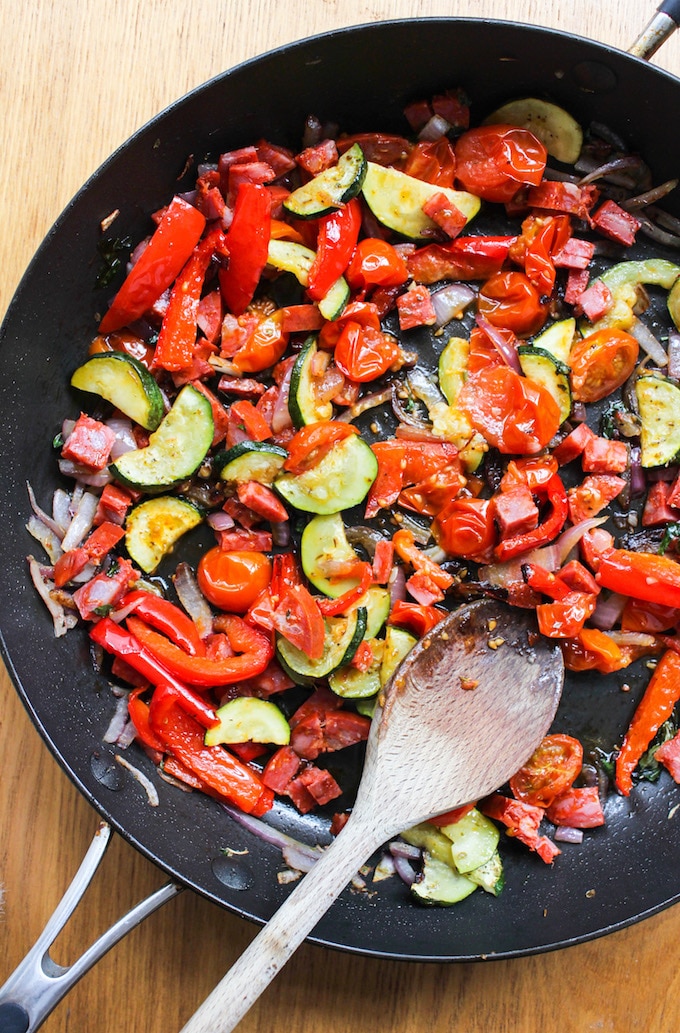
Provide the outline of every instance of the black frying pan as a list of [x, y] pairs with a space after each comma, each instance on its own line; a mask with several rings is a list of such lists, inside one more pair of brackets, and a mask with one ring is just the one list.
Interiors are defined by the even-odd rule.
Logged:
[[[281, 855], [241, 829], [213, 801], [198, 794], [186, 794], [157, 780], [152, 763], [133, 745], [128, 756], [157, 783], [161, 802], [156, 810], [141, 804], [139, 790], [112, 761], [112, 751], [101, 742], [114, 705], [104, 681], [93, 674], [85, 635], [77, 632], [55, 641], [48, 616], [28, 580], [25, 558], [35, 545], [25, 532], [27, 478], [44, 503], [60, 481], [49, 445], [64, 416], [76, 409], [67, 381], [92, 335], [108, 295], [95, 289], [100, 220], [120, 207], [115, 233], [139, 239], [147, 232], [148, 214], [166, 202], [190, 153], [197, 159], [246, 144], [261, 135], [298, 149], [303, 121], [310, 111], [350, 132], [369, 129], [405, 132], [402, 108], [410, 100], [461, 84], [473, 100], [476, 122], [503, 101], [521, 94], [547, 96], [585, 123], [594, 118], [613, 127], [647, 158], [658, 183], [679, 174], [680, 143], [668, 115], [680, 107], [680, 80], [633, 57], [559, 32], [483, 20], [423, 19], [350, 28], [289, 46], [243, 65], [199, 88], [152, 121], [109, 159], [69, 205], [46, 238], [24, 278], [0, 332], [2, 373], [0, 380], [0, 528], [0, 555], [5, 584], [0, 600], [3, 655], [23, 702], [51, 751], [88, 800], [119, 833], [180, 882], [245, 917], [265, 921], [288, 892], [275, 880]], [[381, 957], [440, 961], [519, 956], [571, 944], [617, 929], [680, 899], [680, 841], [670, 833], [667, 817], [680, 792], [665, 775], [657, 786], [640, 785], [629, 799], [610, 798], [605, 829], [595, 830], [550, 868], [510, 843], [505, 850], [507, 889], [498, 901], [480, 892], [454, 909], [426, 910], [411, 905], [400, 882], [389, 879], [371, 899], [347, 891], [318, 925], [314, 941]], [[613, 744], [629, 720], [647, 672], [626, 671], [630, 694], [619, 691], [624, 675], [570, 677], [556, 724], [595, 745], [600, 737]], [[327, 817], [301, 817], [280, 804], [271, 820], [303, 841], [312, 842], [327, 835]], [[359, 776], [360, 755], [342, 758], [348, 795]], [[247, 858], [226, 865], [223, 850], [248, 848]], [[668, 208], [680, 215], [677, 199]]]

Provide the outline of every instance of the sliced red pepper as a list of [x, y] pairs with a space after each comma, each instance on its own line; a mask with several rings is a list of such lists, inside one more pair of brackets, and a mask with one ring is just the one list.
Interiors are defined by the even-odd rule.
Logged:
[[271, 613], [271, 625], [292, 644], [313, 660], [319, 660], [324, 653], [325, 625], [317, 601], [303, 584], [296, 584], [283, 588], [278, 603]]
[[426, 555], [416, 547], [413, 532], [403, 529], [395, 533], [392, 540], [396, 552], [404, 562], [410, 563], [416, 571], [421, 571], [428, 575], [438, 588], [445, 590], [453, 584], [454, 577], [442, 569], [439, 564]]
[[317, 598], [318, 607], [322, 615], [328, 617], [344, 613], [364, 596], [373, 582], [373, 574], [371, 565], [366, 562], [361, 565], [361, 574], [359, 583], [354, 587], [335, 599], [325, 598]]
[[376, 544], [372, 567], [373, 579], [376, 584], [387, 585], [393, 567], [394, 547], [392, 542], [387, 539], [380, 539]]
[[535, 563], [526, 563], [522, 565], [522, 574], [527, 584], [534, 590], [555, 600], [560, 600], [570, 593], [570, 588], [553, 573], [540, 565]]
[[200, 238], [206, 223], [205, 217], [195, 208], [177, 195], [168, 206], [147, 246], [129, 273], [100, 324], [99, 329], [101, 333], [109, 333], [132, 323], [143, 315], [173, 282], [189, 258]]
[[207, 747], [204, 742], [204, 730], [200, 724], [185, 713], [177, 702], [172, 689], [161, 685], [155, 690], [150, 707], [150, 726], [168, 751], [206, 785], [237, 806], [246, 813], [261, 815], [271, 808], [274, 794], [264, 786], [255, 771], [240, 761], [221, 746]]
[[167, 599], [142, 590], [135, 590], [127, 595], [121, 602], [121, 607], [131, 613], [135, 613], [153, 627], [167, 635], [174, 643], [190, 654], [201, 656], [205, 655], [205, 646], [193, 621], [184, 611]]
[[315, 466], [332, 447], [349, 436], [360, 433], [358, 428], [352, 424], [342, 421], [318, 421], [301, 428], [288, 443], [288, 456], [284, 462], [283, 467], [289, 473], [298, 474]]
[[229, 264], [227, 268], [220, 270], [219, 280], [222, 296], [230, 312], [237, 316], [243, 313], [252, 299], [267, 260], [271, 217], [271, 203], [269, 193], [263, 185], [251, 182], [242, 182], [239, 186], [231, 225], [227, 237], [227, 244], [229, 251]]
[[157, 633], [143, 622], [134, 617], [128, 618], [128, 627], [133, 634], [172, 675], [190, 685], [206, 688], [231, 684], [261, 673], [272, 659], [274, 650], [270, 638], [235, 615], [223, 615], [224, 630], [236, 655], [225, 659], [217, 660], [199, 656], [191, 656], [164, 636]]
[[419, 283], [432, 284], [442, 279], [485, 280], [500, 271], [508, 257], [510, 246], [516, 237], [497, 237], [475, 236], [473, 237], [460, 237], [446, 245], [432, 244], [416, 250], [407, 258], [407, 264], [410, 275]]
[[208, 705], [201, 697], [172, 675], [130, 631], [122, 628], [109, 618], [105, 617], [96, 623], [89, 632], [92, 640], [109, 652], [120, 658], [154, 685], [167, 685], [171, 687], [177, 701], [188, 714], [194, 718], [205, 728], [216, 727], [219, 723], [214, 708]]
[[150, 711], [150, 705], [140, 697], [147, 691], [147, 686], [142, 686], [133, 690], [128, 697], [128, 712], [137, 734], [137, 738], [146, 746], [160, 753], [165, 753], [165, 745], [151, 728], [149, 715]]
[[536, 612], [539, 629], [542, 635], [549, 638], [574, 638], [582, 630], [586, 620], [590, 618], [595, 610], [596, 596], [590, 593], [570, 591], [566, 596], [550, 603], [539, 604], [536, 608]]
[[496, 558], [502, 562], [513, 558], [529, 550], [549, 543], [558, 535], [565, 523], [568, 513], [567, 494], [561, 479], [557, 474], [553, 474], [547, 482], [545, 488], [548, 502], [551, 507], [549, 515], [536, 529], [503, 541], [496, 546], [495, 551]]
[[680, 696], [680, 654], [668, 649], [660, 659], [634, 715], [616, 760], [616, 786], [623, 795], [629, 795], [633, 785], [632, 774], [640, 759], [661, 726], [670, 716]]
[[178, 371], [191, 366], [197, 334], [199, 305], [205, 277], [215, 253], [227, 254], [225, 233], [220, 229], [214, 226], [199, 243], [174, 283], [157, 342], [152, 366], [170, 371]]
[[447, 615], [447, 611], [439, 609], [434, 606], [425, 606], [407, 601], [397, 600], [393, 606], [389, 618], [389, 624], [403, 628], [413, 633], [416, 637], [421, 638], [433, 627]]
[[346, 269], [356, 247], [362, 219], [360, 202], [355, 197], [342, 207], [321, 218], [319, 222], [316, 256], [309, 271], [307, 291], [313, 300], [320, 301]]
[[602, 555], [596, 578], [601, 587], [608, 588], [623, 595], [672, 607], [680, 607], [680, 564], [668, 556], [645, 553], [638, 553], [621, 549], [612, 549]]

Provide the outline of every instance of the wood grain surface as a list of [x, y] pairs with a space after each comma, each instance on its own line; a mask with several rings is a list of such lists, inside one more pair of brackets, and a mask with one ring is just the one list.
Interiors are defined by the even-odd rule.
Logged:
[[[2, 120], [0, 215], [0, 316], [4, 311], [34, 250], [70, 197], [117, 145], [165, 105], [224, 69], [275, 46], [336, 27], [397, 17], [444, 15], [493, 17], [560, 28], [626, 49], [652, 13], [651, 5], [634, 0], [281, 0], [225, 0], [210, 4], [193, 0], [36, 0], [24, 5], [0, 0], [0, 113]], [[680, 1027], [680, 910], [676, 907], [628, 930], [565, 951], [514, 961], [447, 966], [385, 962], [304, 946], [242, 1024], [243, 1033], [292, 1030], [296, 1033], [484, 1033], [676, 1033]], [[187, 891], [145, 922], [88, 974], [45, 1023], [45, 1033], [172, 1033], [184, 1022], [254, 935], [256, 929]], [[3, 668], [0, 683], [0, 884], [5, 890], [0, 914], [0, 983], [30, 947], [75, 872], [97, 825], [97, 818], [54, 762], [26, 716]], [[81, 908], [52, 951], [57, 961], [68, 963], [123, 911], [165, 880], [156, 868], [117, 838]], [[657, 56], [657, 63], [680, 75], [680, 38], [674, 38]]]

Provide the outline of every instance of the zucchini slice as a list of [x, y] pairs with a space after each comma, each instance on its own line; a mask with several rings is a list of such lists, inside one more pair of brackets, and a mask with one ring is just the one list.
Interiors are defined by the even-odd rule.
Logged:
[[386, 630], [383, 657], [380, 675], [381, 686], [385, 686], [402, 661], [417, 643], [417, 638], [404, 629], [389, 625]]
[[331, 514], [315, 516], [306, 526], [301, 537], [300, 555], [303, 572], [310, 582], [320, 591], [331, 598], [336, 598], [356, 587], [359, 582], [357, 578], [331, 579], [324, 573], [331, 561], [352, 563], [360, 559], [347, 540], [344, 526], [340, 513], [336, 512]]
[[318, 679], [326, 678], [334, 671], [350, 662], [364, 637], [366, 626], [366, 611], [362, 607], [342, 617], [324, 618], [325, 632], [323, 656], [317, 660], [313, 660], [281, 635], [277, 634], [276, 649], [278, 659], [291, 678], [300, 684], [307, 684]]
[[[303, 288], [308, 285], [309, 274], [316, 252], [297, 242], [273, 239], [269, 241], [268, 254], [268, 264], [280, 271], [292, 273]], [[346, 280], [341, 275], [318, 304], [319, 310], [324, 318], [330, 321], [338, 318], [350, 297], [350, 290]]]
[[474, 808], [451, 825], [440, 826], [440, 831], [452, 842], [452, 857], [457, 870], [462, 874], [466, 874], [488, 862], [497, 850], [500, 834], [497, 826], [478, 810]]
[[636, 318], [634, 308], [638, 299], [638, 291], [641, 284], [661, 287], [670, 291], [680, 275], [680, 266], [664, 259], [652, 258], [638, 261], [628, 261], [617, 264], [608, 269], [599, 277], [611, 291], [613, 298], [613, 305], [605, 315], [591, 326], [586, 323], [589, 329], [598, 329], [611, 327], [629, 331]]
[[532, 340], [533, 347], [547, 352], [560, 362], [569, 365], [569, 357], [576, 334], [576, 320], [572, 317], [553, 323]]
[[229, 701], [216, 711], [220, 724], [206, 731], [204, 741], [207, 746], [215, 746], [223, 743], [227, 744], [249, 742], [279, 745], [287, 745], [290, 740], [290, 727], [282, 711], [273, 702], [253, 697], [239, 697]]
[[505, 876], [501, 856], [497, 850], [488, 861], [477, 868], [466, 873], [469, 879], [484, 890], [492, 895], [497, 896], [502, 892], [505, 882]]
[[574, 164], [580, 155], [583, 142], [583, 132], [580, 126], [570, 114], [562, 108], [550, 102], [541, 99], [529, 97], [515, 100], [505, 104], [485, 119], [484, 124], [507, 124], [517, 126], [528, 130], [542, 142], [549, 154], [558, 160], [567, 164]]
[[86, 362], [75, 370], [71, 378], [71, 385], [77, 389], [98, 395], [108, 401], [132, 420], [147, 430], [154, 431], [160, 425], [164, 412], [163, 396], [154, 378], [139, 361], [123, 352], [113, 351], [94, 355]]
[[367, 163], [359, 144], [354, 143], [339, 159], [336, 165], [321, 172], [307, 183], [293, 191], [283, 203], [283, 207], [298, 219], [317, 219], [341, 207], [360, 192], [367, 171]]
[[466, 192], [430, 184], [410, 176], [396, 169], [369, 162], [362, 189], [363, 195], [371, 211], [382, 224], [407, 238], [420, 240], [436, 226], [423, 210], [423, 206], [435, 193], [444, 193], [466, 217], [468, 222], [478, 213], [481, 204], [480, 199]]
[[332, 419], [333, 411], [333, 406], [331, 401], [320, 402], [316, 396], [312, 374], [312, 365], [318, 350], [315, 337], [309, 337], [295, 361], [291, 374], [288, 401], [288, 409], [294, 425], [297, 429], [314, 422]]
[[450, 865], [426, 851], [424, 855], [422, 872], [417, 877], [411, 888], [411, 895], [422, 904], [433, 906], [448, 906], [459, 902], [467, 897], [478, 888], [476, 883], [466, 876], [459, 873]]
[[267, 486], [271, 485], [281, 469], [288, 454], [284, 448], [270, 442], [247, 440], [235, 445], [225, 453], [220, 453], [214, 460], [222, 480], [237, 483], [256, 481]]
[[367, 613], [367, 625], [365, 635], [366, 640], [374, 639], [384, 626], [391, 608], [390, 592], [384, 587], [377, 585], [372, 585], [360, 600], [358, 605], [365, 608]]
[[438, 369], [439, 386], [449, 405], [455, 406], [460, 392], [467, 378], [470, 345], [467, 339], [454, 337], [448, 341], [439, 358]]
[[328, 681], [332, 691], [343, 698], [352, 699], [366, 699], [376, 696], [380, 689], [380, 669], [382, 657], [383, 644], [381, 640], [373, 639], [370, 643], [373, 655], [373, 662], [367, 670], [361, 671], [350, 665], [345, 665], [330, 674]]
[[357, 505], [364, 499], [377, 475], [378, 467], [376, 458], [369, 445], [358, 436], [353, 434], [332, 447], [316, 465], [300, 474], [281, 473], [274, 482], [274, 486], [284, 499], [299, 511], [321, 514], [334, 514]]
[[158, 496], [140, 503], [131, 510], [126, 519], [125, 544], [130, 558], [147, 574], [153, 573], [163, 558], [172, 551], [177, 541], [187, 532], [200, 524], [203, 518], [202, 513], [191, 502], [177, 496]]
[[641, 421], [641, 464], [646, 468], [664, 466], [674, 461], [680, 451], [680, 387], [672, 381], [660, 375], [639, 376], [635, 384], [635, 389]]
[[569, 379], [569, 368], [550, 353], [541, 348], [526, 345], [522, 345], [517, 349], [519, 361], [523, 374], [529, 379], [542, 387], [550, 394], [557, 404], [560, 412], [560, 423], [564, 422], [569, 416], [571, 411], [571, 391]]
[[111, 467], [114, 476], [123, 484], [151, 493], [157, 492], [191, 477], [201, 464], [211, 446], [214, 433], [213, 416], [209, 399], [189, 383], [179, 392], [171, 409], [154, 432], [150, 436], [148, 445], [144, 448], [133, 450], [122, 455]]
[[680, 277], [674, 283], [669, 292], [667, 303], [668, 310], [671, 317], [676, 328], [680, 330]]

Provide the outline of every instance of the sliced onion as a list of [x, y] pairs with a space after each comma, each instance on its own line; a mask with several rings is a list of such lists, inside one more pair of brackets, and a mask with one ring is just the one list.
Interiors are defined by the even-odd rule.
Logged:
[[416, 873], [409, 861], [405, 857], [396, 856], [394, 859], [395, 871], [397, 874], [407, 886], [411, 886], [415, 881]]
[[[65, 523], [61, 523], [53, 515], [51, 516], [38, 505], [31, 483], [27, 482], [27, 488], [31, 507], [38, 520], [48, 527], [61, 542], [65, 531], [65, 527], [69, 521], [67, 507], [67, 505], [64, 510]], [[62, 492], [63, 495], [68, 499], [66, 493]]]
[[608, 594], [601, 593], [598, 598], [595, 610], [591, 618], [593, 625], [600, 630], [605, 631], [609, 631], [613, 628], [620, 618], [627, 600], [625, 596], [613, 592]]
[[667, 181], [652, 189], [628, 199], [623, 202], [621, 206], [628, 211], [634, 211], [638, 209], [654, 203], [664, 197], [677, 187], [678, 183], [678, 179], [673, 179]]
[[53, 566], [63, 554], [61, 547], [60, 540], [56, 533], [33, 513], [26, 524], [27, 531], [40, 543]]
[[666, 352], [660, 342], [644, 322], [636, 318], [633, 324], [629, 329], [629, 332], [638, 342], [640, 346], [649, 356], [652, 361], [658, 366], [665, 367], [668, 363], [668, 357]]
[[638, 211], [636, 217], [640, 223], [640, 232], [656, 242], [672, 248], [680, 248], [680, 235], [672, 233], [663, 229], [654, 221], [648, 217], [645, 213]]
[[[589, 171], [579, 182], [579, 186], [583, 186], [602, 178], [606, 178], [615, 183], [628, 187], [634, 187], [636, 181], [628, 177], [621, 177], [619, 173], [635, 169], [641, 170], [645, 168], [644, 164], [639, 157], [632, 155], [625, 155], [611, 160]], [[580, 171], [581, 159], [574, 166]], [[587, 160], [583, 164], [590, 164]]]
[[521, 373], [521, 369], [516, 349], [513, 344], [509, 343], [495, 327], [483, 315], [479, 314], [476, 317], [476, 322], [479, 327], [492, 342], [503, 359], [506, 364], [517, 373]]
[[53, 582], [47, 580], [42, 571], [42, 566], [30, 555], [28, 559], [31, 579], [38, 593], [45, 604], [52, 618], [55, 637], [61, 637], [69, 630], [77, 625], [78, 617], [75, 612], [66, 610], [52, 595]]
[[338, 421], [351, 422], [365, 412], [371, 409], [382, 405], [391, 400], [393, 387], [389, 386], [380, 391], [363, 397], [356, 403], [337, 416]]
[[422, 856], [422, 849], [416, 846], [408, 843], [401, 839], [397, 839], [389, 843], [389, 851], [395, 857], [401, 857], [418, 862]]
[[98, 496], [90, 492], [84, 492], [81, 497], [76, 511], [62, 542], [62, 548], [65, 553], [79, 546], [85, 536], [91, 530], [99, 500]]
[[231, 530], [235, 525], [235, 521], [229, 514], [222, 510], [218, 510], [209, 514], [205, 521], [216, 531]]
[[118, 764], [126, 769], [132, 776], [144, 789], [147, 795], [148, 801], [150, 806], [155, 807], [159, 806], [159, 797], [156, 788], [148, 777], [136, 767], [120, 755], [116, 754], [115, 759]]
[[118, 740], [129, 720], [127, 695], [118, 699], [116, 705], [114, 713], [108, 726], [103, 736], [103, 742], [110, 744], [117, 743]]
[[636, 498], [645, 494], [647, 487], [646, 475], [641, 463], [641, 448], [638, 446], [632, 446], [630, 450], [630, 472], [629, 489], [631, 498]]
[[294, 363], [290, 361], [279, 386], [279, 393], [272, 413], [271, 424], [272, 431], [277, 434], [293, 425], [288, 406], [290, 383]]
[[436, 317], [435, 325], [438, 329], [454, 319], [460, 319], [464, 311], [475, 299], [476, 295], [474, 290], [469, 285], [464, 283], [454, 282], [432, 292], [431, 297]]
[[201, 592], [191, 567], [183, 562], [177, 566], [173, 579], [174, 588], [181, 604], [196, 626], [200, 637], [204, 638], [213, 631], [213, 615], [209, 605]]
[[63, 538], [72, 518], [71, 501], [71, 495], [59, 487], [55, 490], [52, 501], [52, 516], [57, 526], [60, 530], [60, 538]]
[[434, 142], [440, 139], [448, 133], [452, 127], [450, 123], [442, 116], [436, 113], [430, 117], [418, 134], [418, 140], [423, 141]]
[[400, 565], [395, 565], [392, 569], [388, 585], [390, 593], [390, 604], [392, 607], [396, 601], [404, 601], [406, 597], [405, 578], [404, 568]]
[[581, 844], [583, 840], [583, 831], [584, 830], [568, 826], [558, 826], [553, 837], [555, 841], [575, 844]]
[[407, 374], [407, 381], [412, 392], [417, 398], [424, 402], [428, 410], [439, 404], [447, 402], [439, 387], [434, 374], [428, 374], [419, 369], [414, 369]]
[[115, 460], [127, 452], [137, 450], [137, 445], [133, 433], [131, 421], [124, 417], [115, 417], [107, 420], [107, 426], [116, 434], [116, 439], [111, 449], [111, 459]]
[[290, 520], [284, 520], [271, 522], [272, 540], [274, 545], [281, 548], [287, 547], [290, 543], [292, 534]]
[[[223, 809], [239, 824], [248, 830], [259, 839], [284, 851], [294, 852], [294, 856], [299, 863], [303, 862], [311, 866], [319, 857], [323, 849], [319, 846], [311, 847], [298, 841], [261, 820], [245, 813], [227, 804], [222, 804]], [[299, 870], [309, 870], [300, 868]]]
[[401, 425], [405, 425], [420, 430], [431, 430], [431, 423], [419, 412], [410, 412], [405, 406], [398, 393], [399, 385], [393, 383], [391, 393], [391, 398], [392, 408]]
[[680, 332], [676, 331], [672, 331], [669, 335], [668, 340], [668, 366], [667, 370], [668, 376], [674, 379], [680, 379]]
[[365, 550], [369, 557], [373, 558], [377, 544], [385, 537], [376, 529], [365, 525], [360, 525], [346, 529], [346, 537], [350, 545], [359, 545]]
[[96, 488], [102, 488], [112, 481], [112, 476], [107, 467], [100, 471], [92, 471], [70, 460], [61, 458], [58, 461], [58, 467], [63, 476], [73, 479], [84, 485]]

